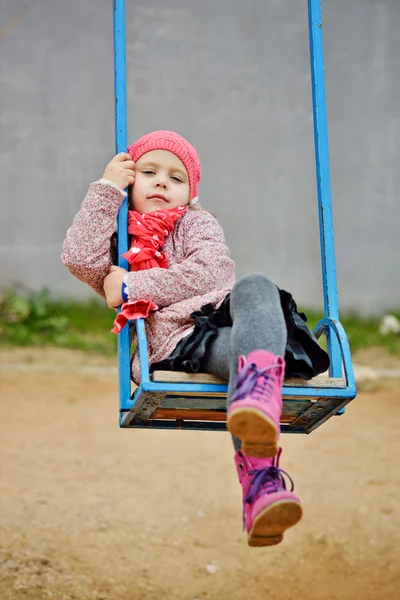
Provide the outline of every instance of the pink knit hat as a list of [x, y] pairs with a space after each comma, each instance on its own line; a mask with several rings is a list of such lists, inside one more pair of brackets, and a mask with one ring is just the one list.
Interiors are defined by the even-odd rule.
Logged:
[[170, 131], [155, 131], [143, 136], [128, 148], [128, 152], [135, 162], [144, 154], [153, 150], [168, 150], [177, 156], [183, 163], [188, 173], [190, 193], [191, 205], [196, 202], [198, 194], [198, 186], [200, 179], [201, 172], [200, 167], [200, 160], [198, 154], [193, 146], [184, 138], [178, 134]]

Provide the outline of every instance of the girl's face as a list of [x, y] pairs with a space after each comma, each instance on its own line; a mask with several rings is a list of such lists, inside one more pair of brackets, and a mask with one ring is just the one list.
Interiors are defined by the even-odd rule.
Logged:
[[170, 210], [179, 206], [187, 205], [189, 201], [189, 183], [187, 171], [181, 160], [174, 153], [164, 150], [153, 150], [143, 155], [135, 164], [135, 181], [132, 188], [130, 200], [130, 207], [142, 214], [156, 211], [162, 209]]

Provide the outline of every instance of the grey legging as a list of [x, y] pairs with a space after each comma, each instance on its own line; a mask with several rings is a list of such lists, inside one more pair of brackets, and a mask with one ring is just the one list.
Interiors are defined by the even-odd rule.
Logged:
[[[230, 309], [233, 326], [220, 328], [217, 336], [210, 346], [203, 360], [202, 367], [203, 372], [211, 373], [229, 381], [227, 401], [228, 407], [234, 390], [234, 384], [237, 373], [239, 355], [246, 355], [257, 349], [267, 350], [279, 356], [284, 356], [287, 338], [287, 331], [278, 289], [267, 277], [260, 275], [251, 275], [245, 277], [236, 283], [230, 295]], [[240, 440], [233, 438], [234, 444], [236, 450], [240, 448]]]

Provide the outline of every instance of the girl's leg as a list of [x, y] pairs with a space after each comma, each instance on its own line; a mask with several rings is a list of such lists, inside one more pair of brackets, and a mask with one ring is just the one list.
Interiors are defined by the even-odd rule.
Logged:
[[[229, 408], [235, 391], [235, 383], [238, 369], [239, 357], [248, 355], [255, 350], [266, 350], [278, 356], [283, 356], [285, 351], [287, 333], [278, 290], [268, 278], [261, 275], [250, 275], [240, 280], [233, 288], [230, 299], [230, 307], [233, 326], [221, 328], [216, 339], [212, 343], [204, 359], [203, 370], [221, 377], [229, 381], [227, 402]], [[234, 445], [237, 451], [241, 446], [241, 441], [233, 435]]]
[[241, 439], [243, 451], [248, 455], [255, 457], [274, 457], [278, 452], [278, 441], [280, 433], [280, 420], [282, 409], [282, 389], [285, 367], [284, 356], [287, 337], [287, 331], [278, 289], [268, 278], [260, 275], [252, 275], [243, 279], [234, 287], [231, 297], [231, 310], [233, 323], [231, 341], [233, 359], [236, 363], [238, 371], [234, 393], [228, 396], [227, 425], [232, 434]]
[[232, 355], [237, 367], [240, 356], [246, 356], [255, 350], [264, 349], [278, 356], [284, 356], [287, 339], [287, 329], [280, 301], [279, 291], [272, 281], [261, 275], [250, 275], [240, 280], [234, 287], [231, 294], [231, 314], [233, 322], [231, 340]]
[[[204, 370], [229, 380], [228, 393], [228, 427], [230, 409], [232, 414], [239, 413], [239, 431], [245, 434], [258, 426], [258, 420], [253, 418], [259, 408], [257, 404], [259, 397], [266, 406], [272, 401], [279, 406], [273, 419], [269, 419], [268, 410], [265, 415], [261, 406], [261, 427], [255, 434], [270, 435], [271, 429], [269, 421], [275, 420], [272, 426], [279, 429], [279, 421], [281, 402], [281, 389], [284, 367], [283, 357], [285, 350], [287, 333], [278, 290], [272, 282], [263, 276], [253, 275], [243, 279], [236, 284], [231, 295], [231, 313], [233, 326], [222, 328], [206, 354], [203, 365]], [[243, 514], [249, 545], [254, 546], [274, 545], [282, 541], [284, 531], [298, 522], [302, 513], [300, 499], [290, 490], [286, 489], [279, 466], [279, 455], [268, 458], [271, 454], [260, 453], [256, 458], [249, 449], [258, 449], [265, 444], [247, 444], [246, 454], [241, 448], [242, 440], [232, 435], [235, 448], [235, 462], [243, 493]], [[264, 421], [266, 414], [268, 427], [263, 431]], [[241, 405], [237, 411], [235, 405]], [[252, 441], [251, 434], [247, 441]]]

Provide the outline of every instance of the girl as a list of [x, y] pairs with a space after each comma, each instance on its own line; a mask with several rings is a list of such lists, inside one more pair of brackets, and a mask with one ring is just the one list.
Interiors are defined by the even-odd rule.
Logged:
[[[293, 491], [294, 484], [288, 475], [292, 487], [287, 490], [283, 472], [279, 467], [280, 450], [278, 446], [286, 356], [286, 375], [300, 375], [308, 379], [328, 367], [327, 357], [308, 330], [290, 295], [280, 290], [265, 276], [249, 275], [235, 284], [234, 265], [221, 228], [215, 217], [197, 204], [200, 175], [200, 160], [194, 147], [177, 133], [157, 130], [141, 138], [124, 152], [115, 156], [107, 166], [102, 179], [91, 184], [64, 242], [62, 260], [72, 274], [88, 284], [114, 308], [122, 305], [132, 307], [137, 300], [146, 299], [149, 310], [146, 322], [150, 368], [208, 372], [229, 381], [227, 401], [227, 426], [233, 436], [236, 468], [243, 491], [243, 518], [250, 546], [274, 545], [282, 541], [284, 531], [298, 522], [302, 513], [300, 499]], [[129, 232], [133, 234], [131, 247], [127, 257], [131, 265], [130, 271], [117, 267], [115, 221], [127, 187], [129, 190]], [[135, 352], [132, 363], [132, 379], [139, 384], [139, 359]], [[149, 261], [137, 270], [134, 263], [144, 251]], [[158, 266], [169, 268], [142, 268]]]

